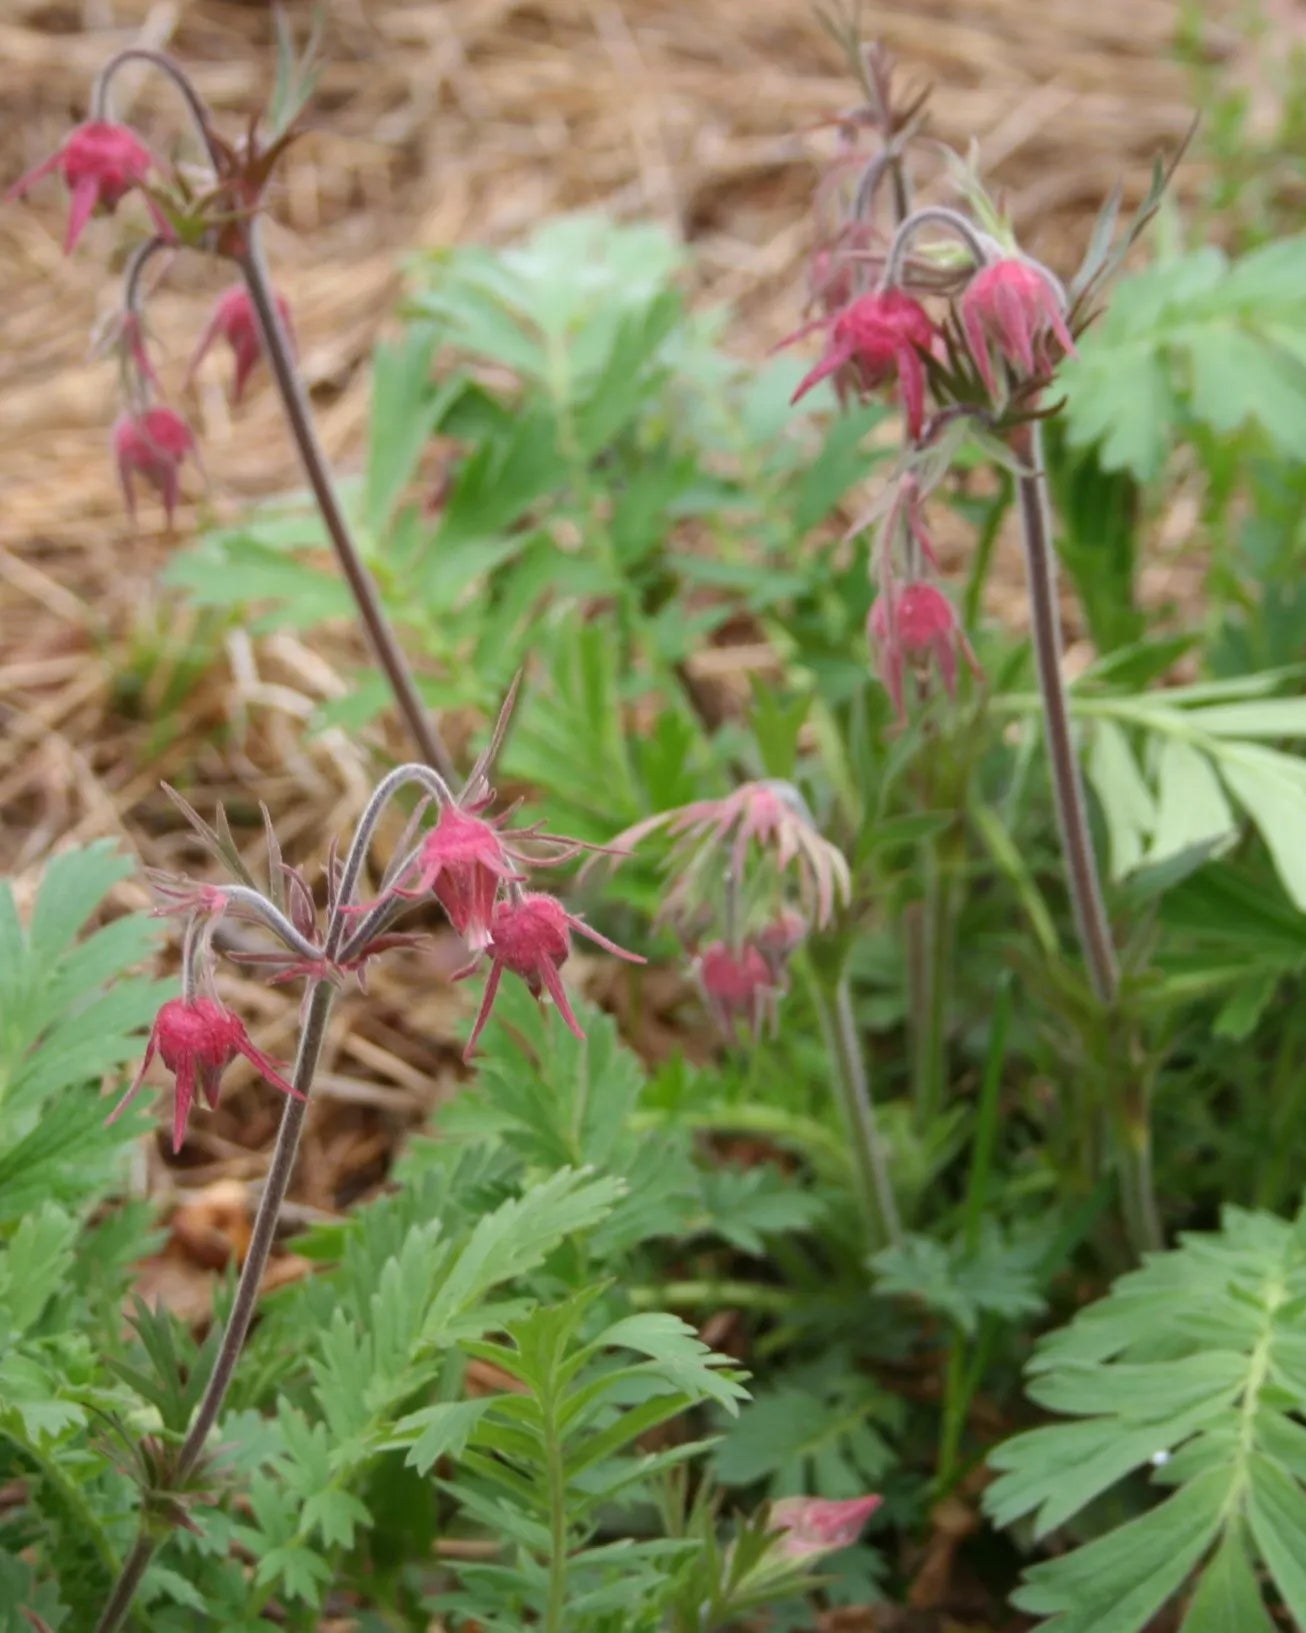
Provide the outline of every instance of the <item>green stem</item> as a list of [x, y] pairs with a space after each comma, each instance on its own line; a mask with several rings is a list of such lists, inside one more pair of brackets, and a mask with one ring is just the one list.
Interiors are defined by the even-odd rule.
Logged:
[[627, 1289], [627, 1298], [636, 1310], [736, 1308], [771, 1314], [785, 1313], [794, 1307], [798, 1295], [791, 1289], [746, 1281], [702, 1279], [670, 1282], [647, 1286], [635, 1286]]
[[548, 1565], [548, 1588], [544, 1633], [563, 1633], [566, 1606], [567, 1568], [566, 1496], [561, 1442], [556, 1418], [555, 1403], [551, 1394], [544, 1404], [544, 1431], [546, 1439], [546, 1469], [550, 1518], [550, 1555]]
[[[965, 1254], [972, 1258], [979, 1248], [999, 1123], [1001, 1091], [1012, 1005], [1012, 979], [1005, 973], [998, 986], [976, 1116], [961, 1233]], [[935, 1490], [937, 1496], [943, 1496], [956, 1484], [962, 1435], [972, 1399], [983, 1377], [993, 1337], [993, 1322], [984, 1318], [972, 1353], [968, 1356], [965, 1334], [954, 1328], [948, 1356]]]
[[926, 841], [921, 851], [924, 874], [924, 897], [917, 920], [919, 940], [915, 989], [913, 996], [913, 1096], [918, 1130], [928, 1129], [943, 1107], [946, 1072], [945, 1024], [952, 941], [952, 886], [935, 842]]
[[850, 1150], [854, 1176], [872, 1250], [902, 1242], [901, 1220], [890, 1178], [886, 1152], [880, 1135], [854, 1014], [848, 976], [839, 975], [831, 995], [817, 975], [813, 977], [812, 990]]

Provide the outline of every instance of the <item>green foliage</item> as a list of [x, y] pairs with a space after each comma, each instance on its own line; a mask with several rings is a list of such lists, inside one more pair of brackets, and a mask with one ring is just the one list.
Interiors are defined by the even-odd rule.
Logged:
[[1107, 1297], [1080, 1313], [1067, 1328], [1042, 1341], [1030, 1366], [1030, 1396], [1045, 1409], [1076, 1421], [1033, 1429], [1002, 1445], [989, 1459], [1000, 1475], [986, 1490], [985, 1507], [999, 1525], [1031, 1516], [1035, 1541], [1064, 1526], [1128, 1475], [1151, 1466], [1153, 1483], [1171, 1491], [1164, 1501], [1054, 1559], [1033, 1565], [1014, 1601], [1053, 1633], [1138, 1633], [1171, 1597], [1187, 1593], [1184, 1633], [1271, 1628], [1277, 1604], [1298, 1624], [1306, 1620], [1306, 1443], [1298, 1417], [1306, 1406], [1306, 1245], [1301, 1225], [1229, 1208], [1218, 1235], [1192, 1237], [1117, 1282]]
[[[0, 880], [0, 1327], [0, 1483], [20, 1482], [26, 1500], [0, 1531], [0, 1617], [30, 1607], [55, 1627], [109, 1589], [126, 1483], [93, 1446], [104, 1420], [131, 1421], [139, 1404], [111, 1369], [122, 1348], [118, 1312], [135, 1262], [152, 1242], [145, 1208], [110, 1204], [122, 1181], [123, 1146], [140, 1128], [139, 1120], [106, 1128], [101, 1083], [119, 1084], [123, 1065], [140, 1053], [143, 1029], [169, 989], [131, 972], [152, 949], [155, 928], [144, 918], [120, 918], [86, 929], [131, 863], [104, 843], [59, 854], [46, 867], [29, 914], [20, 915], [12, 884]], [[46, 1577], [39, 1564], [50, 1557], [60, 1561], [57, 1579]]]
[[1212, 245], [1149, 268], [1118, 285], [1104, 320], [1084, 337], [1081, 360], [1066, 367], [1068, 432], [1076, 443], [1097, 445], [1106, 471], [1128, 470], [1142, 482], [1157, 477], [1176, 433], [1192, 425], [1224, 437], [1256, 428], [1283, 458], [1300, 461], [1306, 446], [1306, 237], [1277, 241], [1232, 262]]

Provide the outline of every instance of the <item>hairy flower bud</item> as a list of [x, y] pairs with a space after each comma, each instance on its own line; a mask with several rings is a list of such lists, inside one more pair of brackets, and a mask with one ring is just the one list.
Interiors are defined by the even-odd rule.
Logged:
[[[188, 372], [191, 377], [216, 340], [220, 338], [230, 346], [234, 359], [234, 373], [231, 394], [233, 404], [240, 401], [249, 377], [263, 355], [263, 341], [256, 313], [246, 286], [242, 283], [234, 286], [219, 298], [192, 356]], [[274, 298], [279, 316], [293, 343], [293, 333], [289, 307], [283, 297], [277, 294]]]
[[[568, 1028], [580, 1039], [585, 1036], [571, 1008], [558, 971], [571, 952], [570, 932], [575, 931], [628, 962], [645, 963], [643, 958], [620, 947], [565, 910], [561, 902], [547, 894], [531, 892], [498, 903], [494, 910], [487, 954], [492, 963], [481, 1006], [463, 1057], [469, 1059], [492, 1009], [504, 969], [522, 978], [536, 997], [546, 990]], [[456, 979], [471, 974], [475, 964], [462, 971]]]
[[[919, 436], [924, 418], [926, 380], [922, 353], [929, 353], [937, 337], [936, 327], [920, 303], [899, 289], [890, 288], [857, 297], [831, 318], [824, 354], [798, 385], [790, 401], [796, 402], [822, 380], [848, 364], [854, 365], [863, 389], [871, 392], [897, 379], [911, 436]], [[795, 340], [819, 324], [807, 326], [788, 339]]]
[[58, 170], [73, 195], [64, 246], [65, 253], [72, 253], [91, 214], [98, 208], [111, 214], [124, 195], [147, 181], [154, 157], [131, 129], [115, 122], [99, 120], [83, 123], [70, 132], [57, 151], [20, 178], [6, 193], [7, 201], [24, 195], [37, 181]]
[[703, 949], [696, 962], [697, 980], [705, 1002], [714, 1019], [727, 1036], [733, 1036], [737, 1021], [743, 1020], [756, 1037], [760, 1032], [767, 1017], [773, 1015], [778, 991], [770, 966], [763, 952], [749, 940], [735, 949], [723, 941], [715, 941]]
[[134, 521], [136, 514], [133, 476], [140, 476], [161, 495], [168, 524], [171, 528], [179, 495], [179, 471], [186, 458], [194, 453], [196, 446], [194, 436], [184, 419], [169, 407], [155, 406], [138, 415], [126, 411], [115, 423], [112, 433], [112, 446], [127, 509]]
[[1052, 374], [1048, 340], [1054, 337], [1064, 354], [1076, 355], [1075, 343], [1064, 318], [1062, 299], [1049, 274], [1029, 262], [1012, 257], [984, 266], [972, 277], [960, 299], [960, 313], [968, 347], [986, 388], [996, 397], [999, 391], [990, 350], [993, 346], [1024, 379], [1042, 379]]
[[238, 1054], [244, 1056], [267, 1082], [294, 1098], [305, 1098], [282, 1075], [276, 1063], [254, 1045], [240, 1019], [215, 999], [202, 997], [191, 999], [179, 998], [167, 1001], [157, 1014], [137, 1076], [107, 1119], [112, 1123], [135, 1098], [156, 1052], [175, 1077], [173, 1152], [179, 1152], [185, 1140], [189, 1117], [198, 1087], [211, 1109], [217, 1106], [221, 1074]]
[[918, 582], [888, 587], [874, 602], [866, 625], [881, 679], [889, 693], [899, 718], [905, 719], [904, 672], [907, 665], [935, 662], [949, 696], [955, 696], [958, 654], [962, 654], [975, 675], [982, 673], [973, 650], [948, 598], [932, 584]]
[[769, 1516], [770, 1524], [781, 1531], [776, 1551], [786, 1559], [802, 1561], [848, 1546], [857, 1540], [867, 1520], [880, 1507], [883, 1500], [878, 1494], [841, 1500], [800, 1497], [783, 1498], [771, 1504]]

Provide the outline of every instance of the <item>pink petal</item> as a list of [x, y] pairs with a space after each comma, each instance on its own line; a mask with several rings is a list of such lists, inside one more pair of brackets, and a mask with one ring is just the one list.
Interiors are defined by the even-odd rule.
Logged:
[[63, 149], [61, 148], [25, 173], [11, 185], [4, 195], [4, 203], [10, 203], [23, 196], [32, 186], [60, 167], [64, 156]]
[[556, 966], [547, 957], [543, 962], [539, 972], [543, 983], [568, 1029], [579, 1039], [583, 1041], [586, 1037], [571, 1008], [567, 995]]
[[[502, 966], [497, 962], [492, 962], [479, 1012], [463, 1053], [463, 1059], [465, 1063], [469, 1062], [475, 1051], [475, 1047], [491, 1013], [502, 976]], [[460, 972], [460, 976], [471, 973], [471, 966], [466, 971]]]
[[795, 390], [790, 400], [791, 405], [795, 404], [820, 382], [843, 367], [854, 355], [852, 344], [844, 343], [833, 348], [803, 379]]
[[149, 1038], [146, 1051], [140, 1067], [132, 1083], [106, 1119], [106, 1124], [112, 1124], [134, 1099], [142, 1085], [146, 1072], [154, 1057], [157, 1050], [156, 1034], [152, 1032]]
[[897, 355], [898, 367], [902, 397], [909, 433], [913, 439], [919, 438], [923, 426], [926, 384], [924, 366], [920, 356], [914, 347], [903, 347]]
[[990, 395], [997, 397], [998, 388], [990, 354], [982, 315], [975, 300], [968, 302], [962, 301], [962, 320], [969, 351], [984, 384]]
[[567, 922], [572, 929], [611, 953], [628, 962], [643, 964], [648, 963], [646, 958], [621, 947], [613, 942], [582, 920], [572, 915], [567, 915]]
[[285, 1078], [278, 1063], [256, 1046], [246, 1033], [236, 1040], [236, 1048], [256, 1069], [266, 1082], [293, 1098], [303, 1100], [307, 1097]]
[[70, 212], [63, 249], [65, 254], [72, 253], [93, 211], [99, 196], [100, 186], [98, 179], [93, 176], [83, 176], [73, 189]]
[[186, 1057], [177, 1071], [174, 1099], [173, 1150], [174, 1155], [179, 1153], [185, 1141], [189, 1117], [194, 1102], [196, 1069], [193, 1057]]
[[1031, 324], [1025, 296], [1016, 285], [1003, 280], [994, 293], [999, 333], [1004, 351], [1016, 360], [1026, 375], [1033, 375], [1036, 371]]

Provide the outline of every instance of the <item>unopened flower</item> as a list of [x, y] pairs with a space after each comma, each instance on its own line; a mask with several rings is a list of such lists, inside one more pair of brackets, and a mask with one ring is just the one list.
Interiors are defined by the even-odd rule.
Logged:
[[277, 1063], [254, 1045], [240, 1019], [214, 998], [201, 997], [192, 999], [178, 998], [167, 1001], [157, 1014], [138, 1075], [107, 1118], [112, 1123], [135, 1098], [156, 1052], [175, 1077], [173, 1152], [179, 1152], [184, 1142], [189, 1118], [198, 1088], [211, 1110], [217, 1106], [222, 1072], [239, 1054], [245, 1057], [265, 1080], [284, 1093], [302, 1099], [303, 1095], [283, 1076]]
[[1076, 355], [1075, 343], [1065, 320], [1061, 296], [1048, 273], [1026, 261], [1015, 257], [1003, 259], [982, 268], [971, 278], [960, 299], [960, 313], [969, 351], [989, 392], [996, 397], [998, 390], [990, 347], [994, 347], [1024, 379], [1039, 379], [1051, 374], [1048, 340], [1054, 337], [1064, 354]]
[[167, 406], [155, 406], [138, 415], [126, 412], [119, 417], [112, 430], [112, 448], [128, 512], [134, 520], [136, 515], [134, 477], [139, 476], [160, 493], [170, 528], [180, 493], [179, 471], [186, 458], [196, 453], [195, 437], [183, 418]]
[[[411, 862], [383, 892], [378, 901], [393, 897], [412, 901], [432, 892], [445, 910], [453, 927], [475, 952], [488, 946], [500, 884], [522, 882], [525, 877], [514, 865], [514, 857], [495, 823], [451, 803], [441, 807], [436, 823], [427, 831]], [[351, 906], [350, 913], [369, 912], [376, 902]], [[410, 874], [416, 875], [411, 886], [402, 882]]]
[[840, 851], [820, 834], [800, 792], [788, 782], [776, 779], [744, 783], [723, 798], [699, 801], [645, 818], [614, 838], [613, 849], [628, 848], [662, 827], [678, 840], [673, 862], [684, 864], [683, 884], [709, 867], [708, 851], [717, 844], [729, 841], [728, 867], [736, 880], [743, 877], [750, 845], [773, 852], [775, 865], [780, 872], [794, 865], [805, 897], [813, 900], [816, 924], [823, 928], [832, 916], [836, 898], [847, 903], [852, 885], [847, 862]]
[[6, 195], [6, 201], [22, 196], [37, 182], [55, 171], [61, 173], [72, 195], [64, 249], [67, 254], [72, 252], [91, 214], [98, 208], [111, 214], [125, 194], [146, 182], [154, 161], [149, 149], [127, 126], [97, 119], [77, 126], [56, 151], [13, 184]]
[[[564, 908], [561, 902], [548, 894], [528, 892], [514, 899], [500, 901], [494, 909], [487, 952], [491, 965], [479, 1013], [463, 1054], [469, 1060], [491, 1012], [504, 969], [520, 977], [537, 998], [545, 990], [552, 999], [566, 1025], [579, 1039], [585, 1036], [571, 1008], [558, 971], [571, 952], [570, 932], [575, 931], [626, 961], [643, 964], [646, 959], [615, 944]], [[454, 978], [460, 978], [473, 972], [475, 963]]]
[[889, 693], [899, 718], [905, 720], [904, 673], [907, 665], [936, 664], [949, 696], [955, 696], [959, 652], [977, 677], [982, 673], [971, 645], [948, 598], [929, 583], [917, 582], [889, 587], [878, 596], [871, 609], [867, 625], [881, 679]]
[[[231, 396], [233, 402], [239, 402], [249, 377], [264, 353], [263, 341], [256, 313], [246, 286], [242, 283], [234, 286], [218, 299], [191, 359], [189, 370], [191, 377], [216, 340], [220, 338], [229, 345], [233, 353], [235, 365]], [[289, 307], [283, 297], [277, 294], [274, 298], [278, 313], [293, 343], [293, 333]]]
[[752, 944], [765, 960], [773, 982], [778, 988], [783, 984], [788, 963], [793, 954], [807, 937], [809, 927], [805, 916], [792, 907], [783, 906], [774, 917], [751, 935]]
[[[919, 436], [924, 420], [926, 378], [922, 354], [931, 351], [938, 330], [920, 303], [899, 289], [891, 288], [859, 296], [828, 320], [829, 331], [823, 356], [798, 385], [790, 401], [796, 402], [822, 380], [848, 364], [853, 364], [863, 389], [871, 392], [896, 379], [899, 383], [910, 435]], [[790, 340], [794, 340], [822, 323], [801, 328]]]
[[782, 1531], [775, 1548], [782, 1557], [791, 1560], [804, 1560], [848, 1546], [857, 1540], [867, 1520], [881, 1505], [883, 1499], [878, 1495], [869, 1495], [859, 1498], [838, 1500], [803, 1497], [783, 1498], [771, 1504], [769, 1515], [770, 1524]]
[[766, 957], [754, 943], [746, 940], [735, 949], [723, 941], [715, 941], [702, 950], [695, 962], [695, 974], [705, 1002], [715, 1021], [728, 1036], [733, 1036], [737, 1021], [743, 1020], [755, 1036], [761, 1032], [768, 1017], [774, 1019], [778, 989]]

